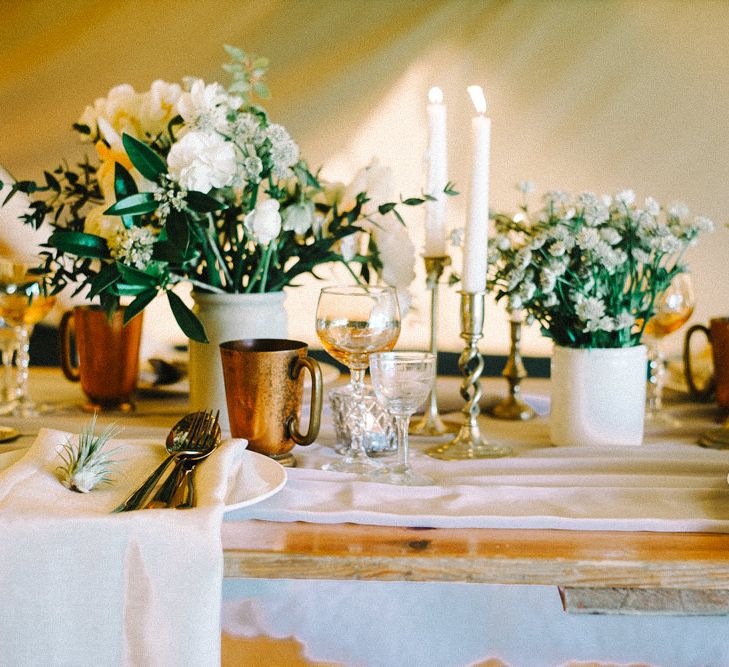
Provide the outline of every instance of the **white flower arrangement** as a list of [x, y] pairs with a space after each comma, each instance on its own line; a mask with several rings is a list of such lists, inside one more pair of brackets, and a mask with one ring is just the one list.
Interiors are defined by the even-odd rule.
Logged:
[[[495, 235], [489, 246], [489, 285], [498, 300], [506, 299], [508, 311], [522, 309], [541, 326], [542, 332], [560, 346], [583, 348], [612, 348], [638, 345], [646, 323], [653, 314], [656, 299], [668, 286], [675, 275], [686, 270], [682, 262], [685, 250], [696, 241], [699, 234], [713, 230], [713, 221], [701, 216], [691, 217], [685, 204], [676, 202], [663, 209], [655, 199], [648, 197], [640, 208], [633, 191], [626, 190], [613, 196], [599, 197], [592, 193], [571, 194], [559, 191], [547, 192], [543, 198], [543, 208], [532, 217], [525, 201], [516, 215], [494, 214]], [[524, 180], [518, 186], [525, 197], [534, 187]]]
[[344, 263], [360, 284], [382, 280], [402, 290], [414, 279], [414, 251], [398, 207], [422, 205], [428, 196], [388, 201], [384, 194], [382, 169], [373, 165], [359, 173], [349, 188], [326, 184], [310, 171], [293, 139], [282, 125], [272, 122], [264, 110], [251, 102], [252, 94], [268, 96], [262, 80], [267, 63], [231, 46], [225, 48], [234, 61], [223, 67], [234, 76], [230, 88], [193, 78], [177, 84], [156, 80], [146, 92], [138, 92], [128, 85], [117, 86], [85, 109], [75, 128], [83, 140], [94, 144], [99, 163], [84, 161], [74, 170], [65, 165], [44, 173], [45, 183], [18, 181], [11, 188], [31, 195], [34, 200], [26, 221], [36, 227], [49, 223], [53, 229], [44, 251], [53, 276], [54, 293], [74, 283], [77, 293], [88, 288], [88, 299], [98, 299], [107, 312], [114, 312], [123, 296], [133, 298], [125, 310], [125, 322], [138, 314], [160, 293], [166, 294], [173, 313], [183, 332], [193, 339], [206, 342], [206, 334], [196, 317], [173, 290], [178, 283], [185, 281], [201, 292], [240, 293], [280, 291], [323, 263]]

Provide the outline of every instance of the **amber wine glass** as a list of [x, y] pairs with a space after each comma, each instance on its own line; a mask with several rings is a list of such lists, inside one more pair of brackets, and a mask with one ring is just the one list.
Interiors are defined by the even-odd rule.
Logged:
[[30, 339], [34, 326], [48, 314], [55, 302], [55, 297], [47, 294], [46, 285], [47, 273], [43, 272], [44, 259], [38, 256], [18, 257], [0, 257], [0, 318], [13, 330], [16, 341], [16, 384], [11, 390], [7, 413], [23, 417], [36, 416], [39, 412], [39, 408], [31, 399], [28, 392], [28, 377], [30, 357]]
[[316, 332], [327, 352], [350, 369], [351, 406], [351, 446], [342, 458], [325, 465], [324, 469], [365, 475], [375, 475], [383, 469], [383, 465], [368, 457], [364, 448], [365, 426], [365, 416], [363, 409], [364, 380], [371, 353], [392, 350], [400, 333], [400, 316], [396, 292], [390, 287], [348, 286], [323, 288], [319, 297], [316, 316]]
[[680, 421], [663, 412], [663, 392], [667, 370], [665, 352], [663, 348], [663, 340], [684, 325], [692, 315], [695, 305], [695, 298], [690, 274], [682, 273], [675, 276], [667, 289], [656, 300], [654, 315], [646, 324], [644, 332], [648, 346], [648, 354], [650, 374], [649, 378], [646, 420], [651, 423], [673, 426], [680, 426]]

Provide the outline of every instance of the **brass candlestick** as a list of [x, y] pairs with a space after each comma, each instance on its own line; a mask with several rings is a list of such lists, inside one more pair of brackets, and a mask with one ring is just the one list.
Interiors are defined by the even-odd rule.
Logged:
[[459, 391], [466, 403], [462, 411], [467, 418], [454, 440], [426, 451], [429, 456], [444, 460], [459, 460], [503, 457], [512, 453], [510, 449], [490, 444], [481, 437], [478, 419], [480, 412], [479, 401], [481, 397], [480, 377], [484, 366], [483, 358], [478, 350], [478, 342], [482, 337], [484, 317], [484, 292], [469, 293], [461, 291], [461, 336], [467, 343], [459, 359], [459, 368], [464, 378]]
[[712, 428], [707, 430], [701, 434], [698, 440], [699, 444], [705, 447], [715, 449], [729, 449], [729, 417], [722, 426]]
[[536, 415], [535, 410], [520, 397], [520, 383], [527, 375], [520, 352], [520, 345], [522, 321], [515, 318], [510, 320], [511, 344], [510, 352], [505, 366], [502, 372], [502, 376], [507, 379], [509, 386], [509, 395], [492, 408], [491, 413], [494, 417], [510, 420], [529, 420]]
[[[452, 259], [448, 256], [424, 257], [426, 273], [426, 284], [431, 293], [430, 332], [430, 352], [437, 356], [438, 352], [437, 335], [439, 304], [439, 281], [446, 267], [450, 265]], [[458, 430], [459, 425], [443, 421], [439, 414], [435, 384], [426, 402], [426, 408], [422, 418], [413, 423], [409, 429], [409, 434], [423, 436], [441, 436], [445, 434], [454, 433]]]

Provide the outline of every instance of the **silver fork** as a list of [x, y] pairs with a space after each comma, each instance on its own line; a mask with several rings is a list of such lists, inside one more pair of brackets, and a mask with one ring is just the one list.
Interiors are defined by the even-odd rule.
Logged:
[[219, 424], [219, 411], [217, 411], [214, 418], [211, 417], [207, 425], [207, 434], [204, 439], [204, 451], [199, 457], [191, 458], [185, 461], [183, 465], [183, 477], [180, 481], [178, 489], [182, 488], [182, 482], [186, 481], [184, 496], [175, 504], [175, 494], [168, 506], [174, 506], [178, 509], [183, 509], [195, 507], [196, 503], [194, 476], [197, 465], [214, 451], [220, 442], [221, 436], [221, 432]]
[[199, 451], [199, 447], [194, 450], [196, 439], [205, 434], [204, 427], [211, 415], [210, 411], [193, 413], [183, 437], [174, 437], [175, 433], [174, 428], [166, 442], [166, 448], [169, 455], [155, 470], [139, 488], [120, 505], [114, 509], [112, 513], [135, 510], [144, 506], [146, 500], [155, 487], [170, 463], [174, 461], [178, 462], [187, 456], [196, 456]]

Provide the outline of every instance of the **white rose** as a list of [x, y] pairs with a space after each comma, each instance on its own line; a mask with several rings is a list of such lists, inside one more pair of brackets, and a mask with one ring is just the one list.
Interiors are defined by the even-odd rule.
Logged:
[[[117, 136], [127, 133], [139, 138], [141, 137], [141, 128], [139, 118], [139, 113], [142, 95], [136, 92], [132, 86], [127, 84], [122, 84], [111, 89], [106, 98], [97, 98], [92, 106], [87, 107], [79, 120], [79, 123], [90, 126], [93, 135], [96, 126], [98, 126], [103, 135], [110, 134], [106, 138], [110, 143], [115, 144]], [[106, 127], [106, 133], [101, 126]]]
[[280, 205], [278, 201], [274, 199], [268, 199], [258, 204], [255, 209], [247, 214], [244, 220], [244, 224], [247, 231], [259, 244], [266, 245], [278, 236], [281, 230], [282, 223], [281, 216], [279, 212]]
[[167, 160], [170, 175], [185, 189], [207, 193], [213, 188], [219, 188], [231, 185], [236, 175], [237, 167], [235, 150], [232, 144], [226, 141], [217, 133], [192, 131], [186, 134], [171, 147]]
[[179, 84], [166, 82], [162, 80], [155, 80], [152, 84], [149, 91], [142, 95], [139, 111], [141, 125], [145, 133], [152, 137], [166, 130], [168, 123], [177, 114], [176, 105], [182, 93], [182, 89]]
[[283, 229], [286, 231], [293, 231], [298, 235], [304, 235], [312, 226], [314, 215], [314, 208], [313, 203], [308, 201], [302, 203], [290, 205], [284, 210], [282, 215], [283, 223]]

